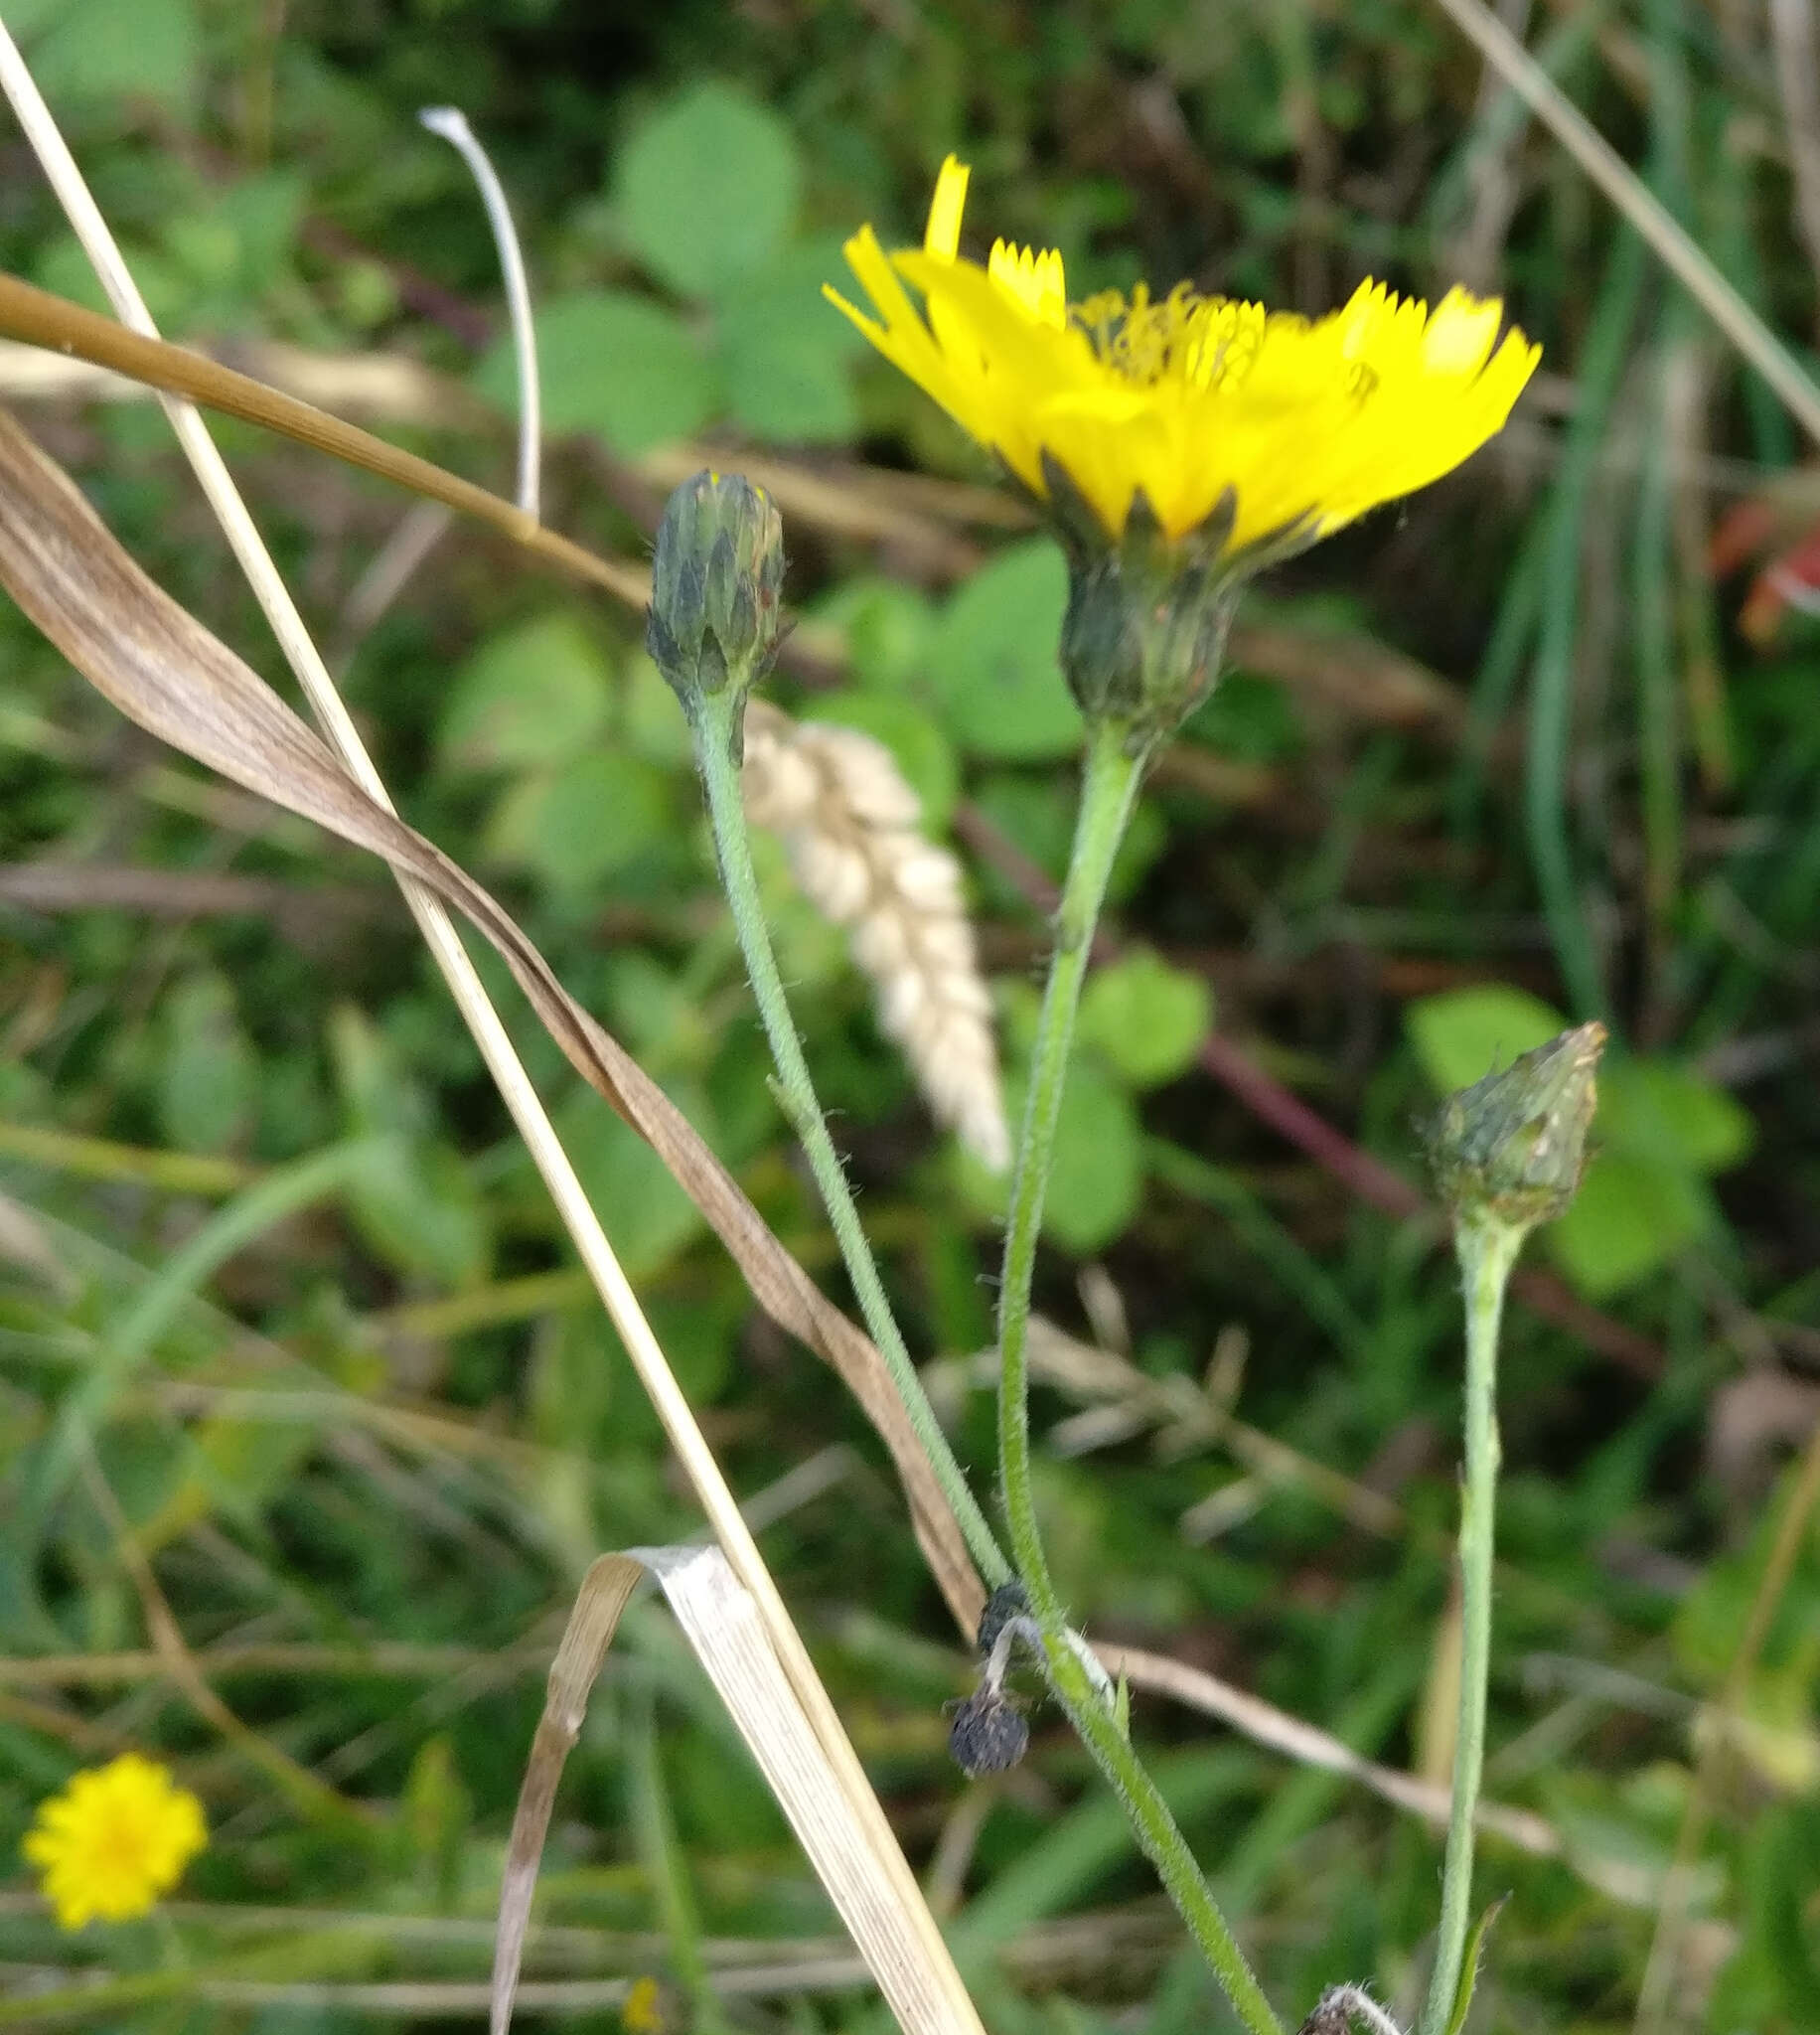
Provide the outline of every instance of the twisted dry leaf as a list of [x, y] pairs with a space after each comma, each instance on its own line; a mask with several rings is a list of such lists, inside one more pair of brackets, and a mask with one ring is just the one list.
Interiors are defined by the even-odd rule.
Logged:
[[579, 1733], [590, 1693], [631, 1593], [646, 1572], [657, 1581], [906, 2035], [981, 2035], [980, 2021], [951, 1963], [939, 1968], [927, 1956], [878, 1845], [848, 1795], [850, 1783], [830, 1761], [774, 1650], [757, 1607], [716, 1547], [643, 1548], [597, 1558], [584, 1577], [548, 1677], [546, 1701], [521, 1791], [503, 1876], [492, 1981], [491, 2035], [507, 2035], [540, 1855], [563, 1764]]
[[495, 946], [570, 1063], [657, 1152], [738, 1263], [762, 1309], [837, 1370], [885, 1441], [903, 1482], [919, 1543], [962, 1630], [974, 1631], [986, 1597], [958, 1527], [875, 1346], [821, 1292], [764, 1223], [732, 1176], [656, 1082], [565, 991], [535, 946], [492, 895], [447, 856], [367, 795], [328, 748], [247, 666], [146, 575], [107, 531], [61, 468], [46, 456], [10, 413], [0, 407], [0, 578], [23, 611], [102, 695], [138, 725], [240, 785], [380, 856], [460, 911]]
[[875, 986], [883, 1031], [900, 1045], [935, 1116], [995, 1172], [1009, 1165], [1010, 1148], [987, 991], [963, 901], [959, 862], [920, 832], [920, 802], [885, 746], [855, 729], [821, 723], [797, 723], [773, 705], [755, 700], [747, 707], [742, 787], [748, 818], [782, 838], [798, 884], [820, 911], [849, 932], [854, 960]]

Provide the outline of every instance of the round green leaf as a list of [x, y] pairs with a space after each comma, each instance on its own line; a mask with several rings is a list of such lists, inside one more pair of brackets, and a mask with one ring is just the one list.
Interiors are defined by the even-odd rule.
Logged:
[[837, 265], [819, 244], [790, 248], [780, 260], [717, 304], [713, 323], [730, 415], [761, 438], [777, 441], [837, 443], [851, 438], [859, 427], [848, 365], [865, 343], [846, 320], [833, 317], [820, 293], [822, 280], [837, 272]]
[[615, 196], [627, 239], [653, 274], [684, 296], [708, 296], [767, 266], [785, 243], [796, 221], [802, 168], [794, 137], [783, 121], [761, 105], [722, 84], [707, 82], [688, 89], [660, 108], [636, 133], [619, 161]]
[[1506, 985], [1490, 984], [1451, 991], [1412, 1003], [1406, 1011], [1406, 1025], [1425, 1073], [1439, 1095], [1449, 1095], [1510, 1064], [1519, 1055], [1540, 1046], [1566, 1028], [1566, 1019], [1535, 996]]
[[1067, 595], [1067, 572], [1060, 552], [1047, 539], [1016, 544], [991, 561], [955, 593], [939, 622], [929, 651], [928, 678], [943, 717], [958, 745], [975, 754], [1004, 759], [1043, 760], [1068, 756], [1081, 747], [1084, 724], [1060, 672], [1056, 652]]
[[1093, 974], [1084, 990], [1079, 1020], [1079, 1038], [1096, 1048], [1117, 1072], [1138, 1089], [1156, 1086], [1178, 1077], [1191, 1063], [1212, 1019], [1213, 998], [1204, 979], [1176, 970], [1152, 954], [1138, 951]]
[[[585, 289], [539, 304], [536, 318], [543, 423], [550, 436], [592, 430], [616, 451], [629, 455], [689, 434], [712, 414], [718, 398], [716, 377], [693, 331], [676, 313], [646, 298], [624, 292]], [[517, 408], [517, 378], [510, 338], [502, 337], [476, 371], [479, 391], [507, 410]]]
[[1599, 1134], [1613, 1148], [1703, 1174], [1719, 1173], [1737, 1164], [1747, 1155], [1754, 1140], [1754, 1121], [1733, 1097], [1685, 1066], [1657, 1057], [1612, 1062], [1600, 1076]]
[[611, 685], [606, 660], [578, 617], [559, 611], [538, 617], [487, 639], [460, 667], [438, 729], [438, 746], [446, 761], [478, 768], [499, 768], [561, 762], [599, 737], [607, 719]]
[[673, 825], [672, 779], [663, 769], [623, 750], [599, 749], [583, 753], [555, 772], [527, 779], [513, 786], [496, 809], [486, 835], [490, 852], [501, 860], [522, 864], [559, 890], [582, 891], [626, 864]]
[[812, 608], [813, 618], [844, 632], [853, 680], [868, 689], [900, 692], [926, 664], [937, 619], [927, 595], [901, 582], [870, 575], [856, 575], [841, 582]]
[[1597, 1156], [1589, 1167], [1574, 1201], [1563, 1217], [1542, 1232], [1546, 1247], [1572, 1285], [1584, 1297], [1596, 1303], [1633, 1287], [1663, 1268], [1706, 1224], [1704, 1193], [1690, 1174], [1609, 1151]]

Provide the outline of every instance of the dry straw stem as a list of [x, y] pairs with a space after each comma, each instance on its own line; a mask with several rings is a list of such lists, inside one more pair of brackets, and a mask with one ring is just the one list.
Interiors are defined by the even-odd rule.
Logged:
[[[795, 1312], [822, 1331], [818, 1309], [855, 1334], [769, 1234], [719, 1164], [639, 1067], [564, 993], [534, 948], [480, 886], [396, 819], [378, 774], [200, 416], [188, 403], [166, 400], [166, 412], [298, 678], [346, 764], [346, 769], [249, 671], [132, 565], [72, 485], [8, 417], [3, 433], [10, 477], [0, 502], [10, 591], [88, 678], [126, 685], [136, 710], [188, 735], [179, 745], [268, 797], [288, 773], [307, 813], [385, 856], [622, 1338], [732, 1568], [756, 1604], [789, 1681], [893, 1883], [929, 1981], [946, 2000], [944, 2025], [963, 2030], [979, 2026], [952, 1960], [744, 1521], [522, 1064], [438, 896], [453, 898], [498, 947], [574, 1063], [629, 1119], [665, 1134], [664, 1157], [687, 1187], [707, 1194], [745, 1239], [748, 1277], [760, 1262], [780, 1296], [795, 1290]], [[11, 36], [0, 23], [0, 82], [117, 312], [144, 333], [154, 329], [142, 298]], [[954, 1546], [959, 1531], [934, 1490], [935, 1513], [918, 1519], [926, 1540], [945, 1522]], [[962, 1546], [952, 1584], [980, 1589]]]
[[1820, 36], [1817, 36], [1811, 0], [1768, 0], [1767, 15], [1774, 61], [1772, 67], [1781, 100], [1793, 181], [1795, 222], [1816, 278], [1820, 280]]
[[1820, 389], [1688, 234], [1592, 125], [1510, 31], [1478, 0], [1435, 0], [1440, 7], [1531, 108], [1775, 392], [1816, 443], [1820, 443]]
[[995, 1172], [1008, 1165], [1010, 1150], [987, 991], [963, 901], [959, 863], [919, 831], [920, 802], [883, 745], [858, 730], [821, 723], [799, 723], [768, 704], [753, 702], [747, 708], [742, 789], [748, 819], [782, 838], [798, 884], [822, 913], [850, 932], [853, 958], [876, 988], [882, 1029], [899, 1043], [935, 1116]]

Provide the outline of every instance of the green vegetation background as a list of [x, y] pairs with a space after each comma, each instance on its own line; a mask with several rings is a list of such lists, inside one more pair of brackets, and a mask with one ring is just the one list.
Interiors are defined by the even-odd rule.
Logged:
[[[934, 169], [952, 147], [975, 164], [969, 233], [1059, 244], [1076, 293], [1149, 276], [1318, 312], [1369, 273], [1432, 296], [1455, 276], [1505, 293], [1545, 371], [1511, 431], [1464, 473], [1277, 575], [1249, 599], [1234, 671], [1156, 774], [1115, 901], [1131, 957], [1089, 992], [1040, 1305], [1134, 1367], [1105, 1414], [1045, 1386], [1040, 1470], [1055, 1569], [1094, 1634], [1165, 1649], [1274, 1700], [1374, 1758], [1441, 1774], [1459, 1337], [1453, 1275], [1431, 1221], [1393, 1218], [1278, 1136], [1203, 1064], [1209, 1027], [1390, 1169], [1418, 1176], [1416, 1120], [1565, 1017], [1605, 1017], [1616, 1034], [1597, 1159], [1575, 1214], [1535, 1254], [1607, 1317], [1602, 1344], [1518, 1307], [1503, 1366], [1507, 1478], [1488, 1788], [1558, 1827], [1567, 1857], [1548, 1864], [1487, 1841], [1480, 1885], [1511, 1892], [1476, 2024], [1487, 2030], [1630, 2028], [1661, 1879], [1818, 1405], [1820, 669], [1813, 624], [1792, 616], [1766, 646], [1736, 626], [1745, 582], [1707, 571], [1702, 526], [1790, 473], [1799, 451], [1766, 396], [1423, 1], [602, 7], [558, 0], [233, 7], [223, 0], [16, 0], [5, 9], [172, 336], [229, 350], [279, 340], [335, 359], [324, 399], [361, 403], [358, 356], [433, 371], [434, 414], [363, 413], [386, 433], [500, 488], [511, 473], [511, 375], [494, 253], [465, 172], [416, 125], [424, 104], [453, 103], [493, 150], [525, 235], [551, 438], [546, 517], [635, 559], [689, 438], [818, 470], [831, 507], [790, 521], [793, 607], [834, 634], [845, 667], [777, 695], [885, 739], [968, 863], [1014, 1089], [1043, 942], [1042, 914], [1005, 874], [1004, 843], [1053, 874], [1065, 850], [1077, 723], [1052, 668], [1062, 569], [1052, 548], [967, 491], [929, 493], [906, 474], [990, 483], [956, 433], [818, 300], [869, 218], [889, 241], [917, 233]], [[600, 1548], [684, 1537], [697, 1524], [534, 1176], [378, 866], [211, 784], [122, 725], [8, 609], [0, 614], [0, 1858], [74, 1767], [131, 1744], [173, 1761], [216, 1835], [169, 1914], [61, 1940], [0, 1865], [0, 2026], [31, 2018], [26, 1992], [88, 1969], [173, 1973], [164, 1998], [96, 1993], [92, 2026], [180, 2030], [473, 2026], [417, 1984], [482, 1978], [505, 1835], [543, 1671], [576, 1579]], [[767, 1086], [674, 703], [638, 650], [638, 622], [464, 530], [448, 535], [362, 635], [350, 605], [408, 504], [296, 448], [221, 433], [403, 811], [508, 897], [567, 981], [670, 1087], [807, 1264], [835, 1280], [824, 1229]], [[942, 1705], [969, 1685], [896, 1494], [854, 1408], [761, 1321], [692, 1210], [525, 1018], [514, 1026], [694, 1404], [742, 1493], [770, 1494], [765, 1546], [917, 1864], [945, 1886], [988, 2022], [1010, 2030], [1223, 2024], [1086, 1763], [1048, 1712], [1031, 1761], [986, 1804], [946, 1762]], [[753, 1939], [827, 1938], [832, 1920], [745, 1755], [661, 1614], [634, 1618], [563, 1786], [531, 1975], [674, 1972], [667, 1930], [754, 1959]], [[1323, 1983], [1365, 1977], [1407, 2003], [1436, 1905], [1434, 1834], [1359, 1791], [1180, 1711], [1139, 1704], [1141, 1734], [1275, 1996], [1305, 2012]], [[1768, 53], [1732, 17], [1679, 0], [1543, 12], [1532, 31], [1548, 62], [1727, 273], [1798, 345], [1815, 322]], [[1820, 2022], [1820, 1551], [1809, 1523], [1710, 1782], [1689, 2026], [1810, 2032]], [[946, 1368], [966, 1456], [989, 1482], [988, 1399], [959, 1361], [987, 1339], [993, 1185], [928, 1123], [837, 937], [764, 843], [775, 924], [913, 1345]], [[158, 418], [148, 403], [33, 402], [28, 417], [179, 598], [275, 678], [279, 664]], [[127, 1518], [180, 1630], [251, 1731], [379, 1819], [297, 1802], [151, 1663], [146, 1612], [95, 1480]], [[179, 1250], [262, 1173], [379, 1136], [304, 1211], [252, 1236], [193, 1292]], [[0, 261], [92, 301], [79, 255], [9, 127], [0, 182]], [[850, 1991], [729, 2006], [741, 2026], [869, 2025]], [[1227, 1413], [1378, 1499], [1235, 1442]], [[60, 1430], [78, 1393], [96, 1439], [88, 1471]]]

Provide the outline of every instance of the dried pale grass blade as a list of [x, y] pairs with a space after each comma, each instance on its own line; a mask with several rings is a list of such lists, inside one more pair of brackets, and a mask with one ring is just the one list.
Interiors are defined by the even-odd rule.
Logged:
[[499, 903], [461, 867], [362, 789], [319, 737], [240, 660], [144, 573], [107, 531], [67, 476], [4, 409], [0, 409], [0, 580], [31, 619], [85, 678], [130, 719], [232, 781], [379, 855], [460, 911], [499, 950], [544, 1024], [575, 1068], [660, 1155], [736, 1260], [765, 1313], [831, 1363], [854, 1393], [889, 1449], [904, 1484], [919, 1543], [962, 1629], [973, 1631], [986, 1598], [960, 1531], [875, 1347], [820, 1291], [763, 1222], [733, 1178], [665, 1093], [563, 988], [540, 953]]
[[593, 1561], [584, 1577], [548, 1675], [545, 1705], [537, 1726], [517, 1804], [502, 1879], [492, 1978], [491, 2035], [504, 2035], [509, 2027], [539, 1861], [561, 1773], [581, 1728], [588, 1699], [625, 1607], [644, 1572], [639, 1561], [623, 1554], [606, 1554]]
[[535, 1877], [562, 1766], [578, 1735], [590, 1689], [641, 1570], [654, 1576], [901, 2026], [910, 2035], [974, 2035], [982, 2026], [950, 1959], [931, 1957], [922, 1917], [905, 1909], [901, 1857], [869, 1792], [863, 1803], [852, 1797], [866, 1783], [833, 1764], [772, 1644], [758, 1607], [716, 1547], [666, 1547], [600, 1557], [587, 1572], [549, 1676], [548, 1693], [516, 1811], [502, 1891], [492, 1986], [491, 2035], [507, 2035]]
[[973, 929], [963, 902], [959, 862], [920, 831], [920, 801], [884, 745], [851, 727], [796, 721], [766, 703], [753, 702], [747, 709], [742, 787], [748, 818], [782, 839], [799, 886], [823, 914], [848, 931], [854, 960], [875, 986], [882, 1029], [899, 1044], [934, 1115], [988, 1167], [1000, 1172], [1009, 1164], [1010, 1148], [987, 987], [979, 967]]

